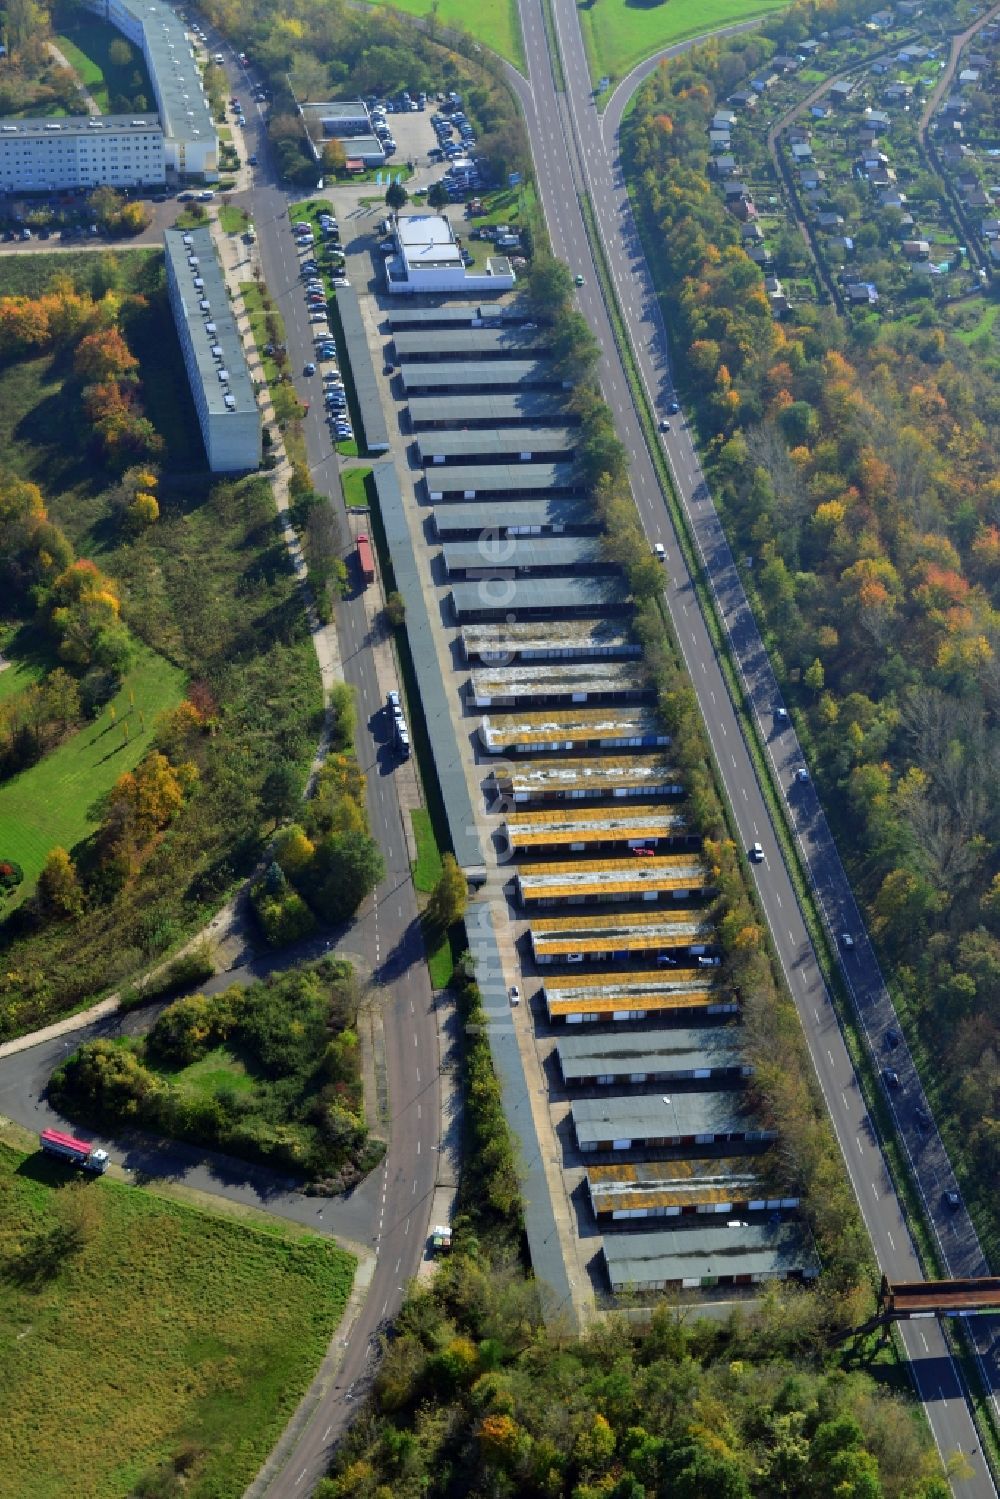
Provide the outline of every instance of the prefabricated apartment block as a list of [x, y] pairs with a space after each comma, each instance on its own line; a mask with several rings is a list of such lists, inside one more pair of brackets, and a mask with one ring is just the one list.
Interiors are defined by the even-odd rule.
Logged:
[[142, 114], [134, 116], [116, 115], [4, 120], [0, 125], [0, 193], [51, 192], [72, 188], [86, 189], [106, 185], [119, 188], [140, 188], [165, 182], [165, 157], [163, 132], [157, 115]]
[[202, 434], [209, 468], [214, 472], [238, 472], [258, 469], [261, 459], [261, 422], [254, 389], [210, 230], [203, 227], [189, 231], [167, 230], [164, 237], [168, 292], [189, 383]]
[[211, 182], [218, 177], [218, 136], [189, 35], [178, 13], [162, 0], [83, 0], [84, 7], [108, 22], [143, 53], [155, 97], [164, 141], [165, 167], [181, 176], [195, 176]]

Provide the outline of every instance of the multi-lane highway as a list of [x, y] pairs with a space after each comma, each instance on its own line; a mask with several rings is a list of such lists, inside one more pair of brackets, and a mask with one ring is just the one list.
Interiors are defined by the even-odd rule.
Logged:
[[[622, 316], [651, 395], [659, 405], [674, 398], [667, 346], [653, 287], [627, 199], [616, 135], [625, 96], [616, 97], [613, 117], [603, 123], [595, 108], [574, 0], [553, 0], [553, 22], [567, 93], [556, 93], [540, 0], [519, 0], [529, 77], [510, 72], [527, 120], [540, 195], [555, 253], [585, 278], [578, 302], [602, 348], [601, 383], [629, 457], [633, 491], [650, 543], [662, 542], [667, 553], [667, 602], [743, 843], [763, 842], [766, 859], [753, 873], [786, 978], [799, 1010], [813, 1062], [879, 1264], [892, 1279], [920, 1279], [921, 1270], [789, 877], [775, 840], [767, 809], [645, 442], [608, 317], [581, 209], [581, 194], [590, 197]], [[780, 730], [773, 720], [778, 693], [683, 418], [663, 437], [675, 481], [743, 671], [748, 697], [757, 712], [833, 931], [849, 930], [855, 938], [848, 969], [862, 1019], [877, 1045], [888, 1016], [888, 998], [811, 784], [793, 789], [792, 773], [802, 763], [791, 728]], [[997, 1493], [983, 1457], [956, 1366], [936, 1323], [901, 1327], [915, 1382], [942, 1455], [964, 1452], [971, 1476], [953, 1481], [956, 1494], [988, 1497]], [[948, 1264], [960, 1274], [983, 1263], [965, 1212], [944, 1216], [940, 1193], [955, 1185], [940, 1141], [933, 1130], [920, 1138], [921, 1151], [937, 1153], [930, 1193], [942, 1242], [956, 1245]], [[917, 1081], [909, 1060], [900, 1052], [900, 1099], [915, 1108]], [[957, 1240], [972, 1247], [960, 1253]]]

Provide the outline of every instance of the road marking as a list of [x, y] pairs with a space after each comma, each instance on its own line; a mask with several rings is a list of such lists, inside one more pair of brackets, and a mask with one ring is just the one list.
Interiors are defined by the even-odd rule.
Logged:
[[887, 1229], [887, 1238], [891, 1249], [895, 1252], [895, 1247], [893, 1239], [891, 1233]]
[[418, 1101], [417, 1108], [417, 1113], [419, 1119], [421, 1116], [421, 1105]]
[[831, 1066], [835, 1065], [833, 1056], [831, 1051], [828, 1047], [827, 1054], [831, 1064]]
[[416, 1146], [416, 1152], [418, 1156], [421, 1152], [421, 1143], [418, 1139]]
[[401, 1263], [401, 1256], [397, 1261], [394, 1274], [398, 1274], [400, 1269]]
[[877, 1202], [879, 1199], [879, 1193], [876, 1185], [873, 1181], [872, 1185], [872, 1189]]
[[296, 1480], [295, 1486], [301, 1484], [307, 1473], [307, 1469], [304, 1467], [300, 1474]]
[[415, 1069], [415, 1078], [418, 1085], [420, 1082], [420, 1074], [419, 1069]]
[[783, 906], [782, 905], [782, 901], [780, 895], [775, 891], [776, 900], [779, 907]]
[[408, 1235], [410, 1221], [408, 1217], [405, 1222], [404, 1229], [404, 1235]]
[[920, 1336], [925, 1352], [929, 1353], [929, 1346], [927, 1342], [926, 1335], [921, 1331]]
[[323, 1442], [327, 1441], [332, 1430], [332, 1422], [326, 1429], [323, 1434]]

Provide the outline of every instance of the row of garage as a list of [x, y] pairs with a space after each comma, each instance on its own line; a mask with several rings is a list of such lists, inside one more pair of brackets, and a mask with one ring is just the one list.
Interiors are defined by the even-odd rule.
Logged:
[[547, 353], [548, 332], [521, 316], [453, 306], [392, 311], [391, 331], [424, 478], [418, 501], [429, 506], [441, 577], [448, 583], [466, 713], [481, 714], [477, 736], [486, 804], [494, 814], [497, 855], [510, 865], [511, 916], [525, 923], [523, 965], [536, 1047], [551, 1081], [550, 1107], [566, 1170], [586, 1180], [585, 1210], [602, 1230], [607, 1287], [616, 1293], [813, 1275], [817, 1265], [807, 1234], [790, 1217], [798, 1203], [771, 1151], [775, 1136], [754, 1110], [741, 1040], [739, 999], [725, 982], [714, 938], [712, 874], [685, 817], [684, 790], [631, 627], [633, 604], [625, 577], [604, 550], [599, 521], [574, 460], [578, 425], [565, 400], [570, 386]]

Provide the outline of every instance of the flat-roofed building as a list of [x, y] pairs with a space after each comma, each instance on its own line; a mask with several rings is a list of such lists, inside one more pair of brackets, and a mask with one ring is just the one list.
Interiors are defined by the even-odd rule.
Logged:
[[603, 1244], [604, 1258], [612, 1293], [654, 1293], [673, 1288], [704, 1288], [720, 1285], [750, 1285], [772, 1280], [811, 1280], [819, 1274], [819, 1262], [806, 1234], [797, 1224], [755, 1225], [678, 1228], [647, 1233], [605, 1234]]
[[450, 361], [433, 364], [408, 364], [401, 366], [401, 379], [407, 394], [464, 393], [477, 394], [484, 391], [512, 393], [531, 387], [555, 390], [569, 390], [571, 382], [560, 379], [550, 362], [536, 359], [495, 361], [485, 359], [481, 361]]
[[605, 618], [632, 612], [633, 600], [626, 583], [620, 576], [568, 576], [550, 575], [543, 578], [519, 576], [489, 576], [470, 581], [455, 582], [451, 590], [452, 608], [455, 619], [460, 623], [494, 620], [586, 618]]
[[417, 440], [421, 463], [426, 466], [456, 464], [527, 462], [560, 462], [572, 455], [579, 437], [572, 427], [512, 426], [507, 428], [486, 428], [474, 430], [439, 430], [422, 433]]
[[671, 1217], [701, 1217], [753, 1213], [793, 1212], [800, 1204], [799, 1196], [785, 1194], [763, 1179], [752, 1156], [742, 1155], [721, 1159], [715, 1156], [698, 1158], [640, 1162], [624, 1161], [590, 1166], [587, 1170], [587, 1184], [591, 1207], [598, 1225]]
[[256, 397], [210, 230], [201, 228], [189, 231], [167, 230], [164, 236], [166, 276], [170, 303], [210, 469], [214, 472], [240, 472], [258, 468], [261, 460], [261, 423]]
[[592, 904], [674, 901], [683, 901], [706, 894], [711, 889], [709, 872], [698, 857], [688, 854], [637, 857], [635, 850], [630, 858], [585, 859], [527, 864], [518, 869], [515, 879], [517, 894], [522, 905], [529, 908], [559, 904]]
[[551, 330], [510, 327], [483, 327], [478, 328], [418, 329], [393, 332], [393, 340], [398, 361], [406, 365], [444, 359], [523, 359], [527, 357], [545, 357], [552, 342]]
[[529, 424], [563, 422], [571, 429], [578, 424], [578, 418], [566, 409], [567, 392], [561, 388], [548, 390], [532, 388], [523, 390], [485, 393], [467, 390], [460, 394], [412, 395], [408, 402], [410, 422], [415, 433], [463, 426], [471, 431]]
[[651, 848], [690, 836], [688, 820], [682, 813], [636, 804], [622, 806], [570, 808], [523, 812], [507, 817], [501, 825], [500, 834], [514, 853], [536, 853], [544, 849], [560, 849], [566, 851], [603, 851], [615, 846]]
[[556, 1049], [563, 1080], [568, 1087], [616, 1087], [700, 1080], [735, 1083], [751, 1076], [752, 1068], [743, 1060], [739, 1027], [714, 1025], [695, 1028], [681, 1028], [610, 1035], [593, 1031], [560, 1039]]
[[572, 1100], [570, 1111], [576, 1143], [583, 1153], [619, 1154], [633, 1150], [678, 1149], [725, 1144], [761, 1145], [776, 1140], [777, 1132], [764, 1127], [751, 1110], [743, 1090], [698, 1091], [648, 1095], [616, 1095]]
[[517, 280], [508, 258], [501, 255], [487, 257], [484, 268], [468, 269], [465, 265], [450, 222], [445, 215], [427, 211], [419, 213], [397, 215], [394, 227], [397, 252], [385, 258], [386, 290], [393, 294], [451, 293], [457, 296], [492, 295], [509, 291]]
[[[459, 636], [465, 660], [470, 664], [503, 664], [577, 660], [634, 660], [641, 656], [641, 646], [631, 632], [618, 621], [570, 620], [539, 625], [531, 622], [501, 622], [495, 625], [466, 625]], [[510, 513], [505, 506], [502, 515]]]
[[520, 664], [515, 667], [484, 667], [472, 672], [468, 687], [468, 702], [478, 709], [491, 707], [538, 706], [542, 704], [621, 703], [648, 701], [654, 696], [648, 679], [640, 667], [629, 662], [611, 661], [596, 663], [578, 663], [539, 665]]
[[602, 756], [598, 761], [583, 759], [544, 760], [499, 766], [489, 772], [485, 785], [488, 794], [506, 800], [516, 806], [548, 805], [587, 800], [654, 799], [683, 796], [684, 792], [679, 770], [657, 754], [615, 757]]
[[604, 980], [593, 974], [560, 974], [547, 976], [541, 990], [549, 1022], [570, 1025], [601, 1025], [640, 1022], [653, 1018], [670, 1021], [688, 1019], [700, 1023], [708, 1019], [739, 1014], [739, 1006], [733, 994], [691, 970], [657, 968], [647, 972], [629, 971]]
[[[675, 911], [662, 907], [656, 910], [625, 913], [600, 912], [547, 917], [531, 916], [530, 937], [534, 958], [541, 965], [553, 963], [567, 965], [611, 961], [654, 959], [669, 967], [698, 947], [700, 954], [706, 954], [715, 931], [705, 912], [696, 910]], [[689, 980], [691, 975], [678, 975]]]
[[558, 754], [666, 747], [671, 741], [654, 709], [642, 706], [607, 710], [586, 708], [535, 713], [529, 712], [484, 716], [479, 729], [479, 738], [484, 749], [491, 754]]
[[367, 167], [381, 167], [387, 159], [383, 143], [376, 134], [367, 105], [361, 99], [318, 102], [304, 102], [299, 105], [300, 113], [313, 154], [317, 162], [321, 159], [323, 147], [328, 140], [338, 140], [343, 143], [345, 154], [353, 160], [359, 160]]
[[509, 464], [483, 464], [470, 466], [440, 465], [425, 470], [425, 481], [431, 501], [446, 499], [462, 500], [504, 498], [515, 495], [543, 492], [548, 496], [577, 494], [581, 488], [576, 465], [569, 463], [513, 463]]
[[539, 498], [504, 497], [485, 504], [482, 498], [471, 501], [455, 500], [435, 505], [433, 514], [435, 534], [439, 540], [474, 540], [488, 535], [491, 548], [502, 538], [573, 535], [598, 535], [602, 528], [600, 520], [589, 501], [582, 497], [545, 495]]
[[211, 181], [218, 177], [218, 138], [209, 101], [203, 89], [201, 73], [189, 37], [177, 12], [162, 0], [83, 0], [84, 7], [109, 22], [142, 52], [152, 86], [163, 133], [165, 166], [180, 175], [195, 176]]
[[85, 116], [80, 117], [7, 119], [0, 123], [0, 193], [47, 192], [108, 186], [119, 188], [140, 188], [164, 183], [166, 174], [163, 130], [156, 114]]

